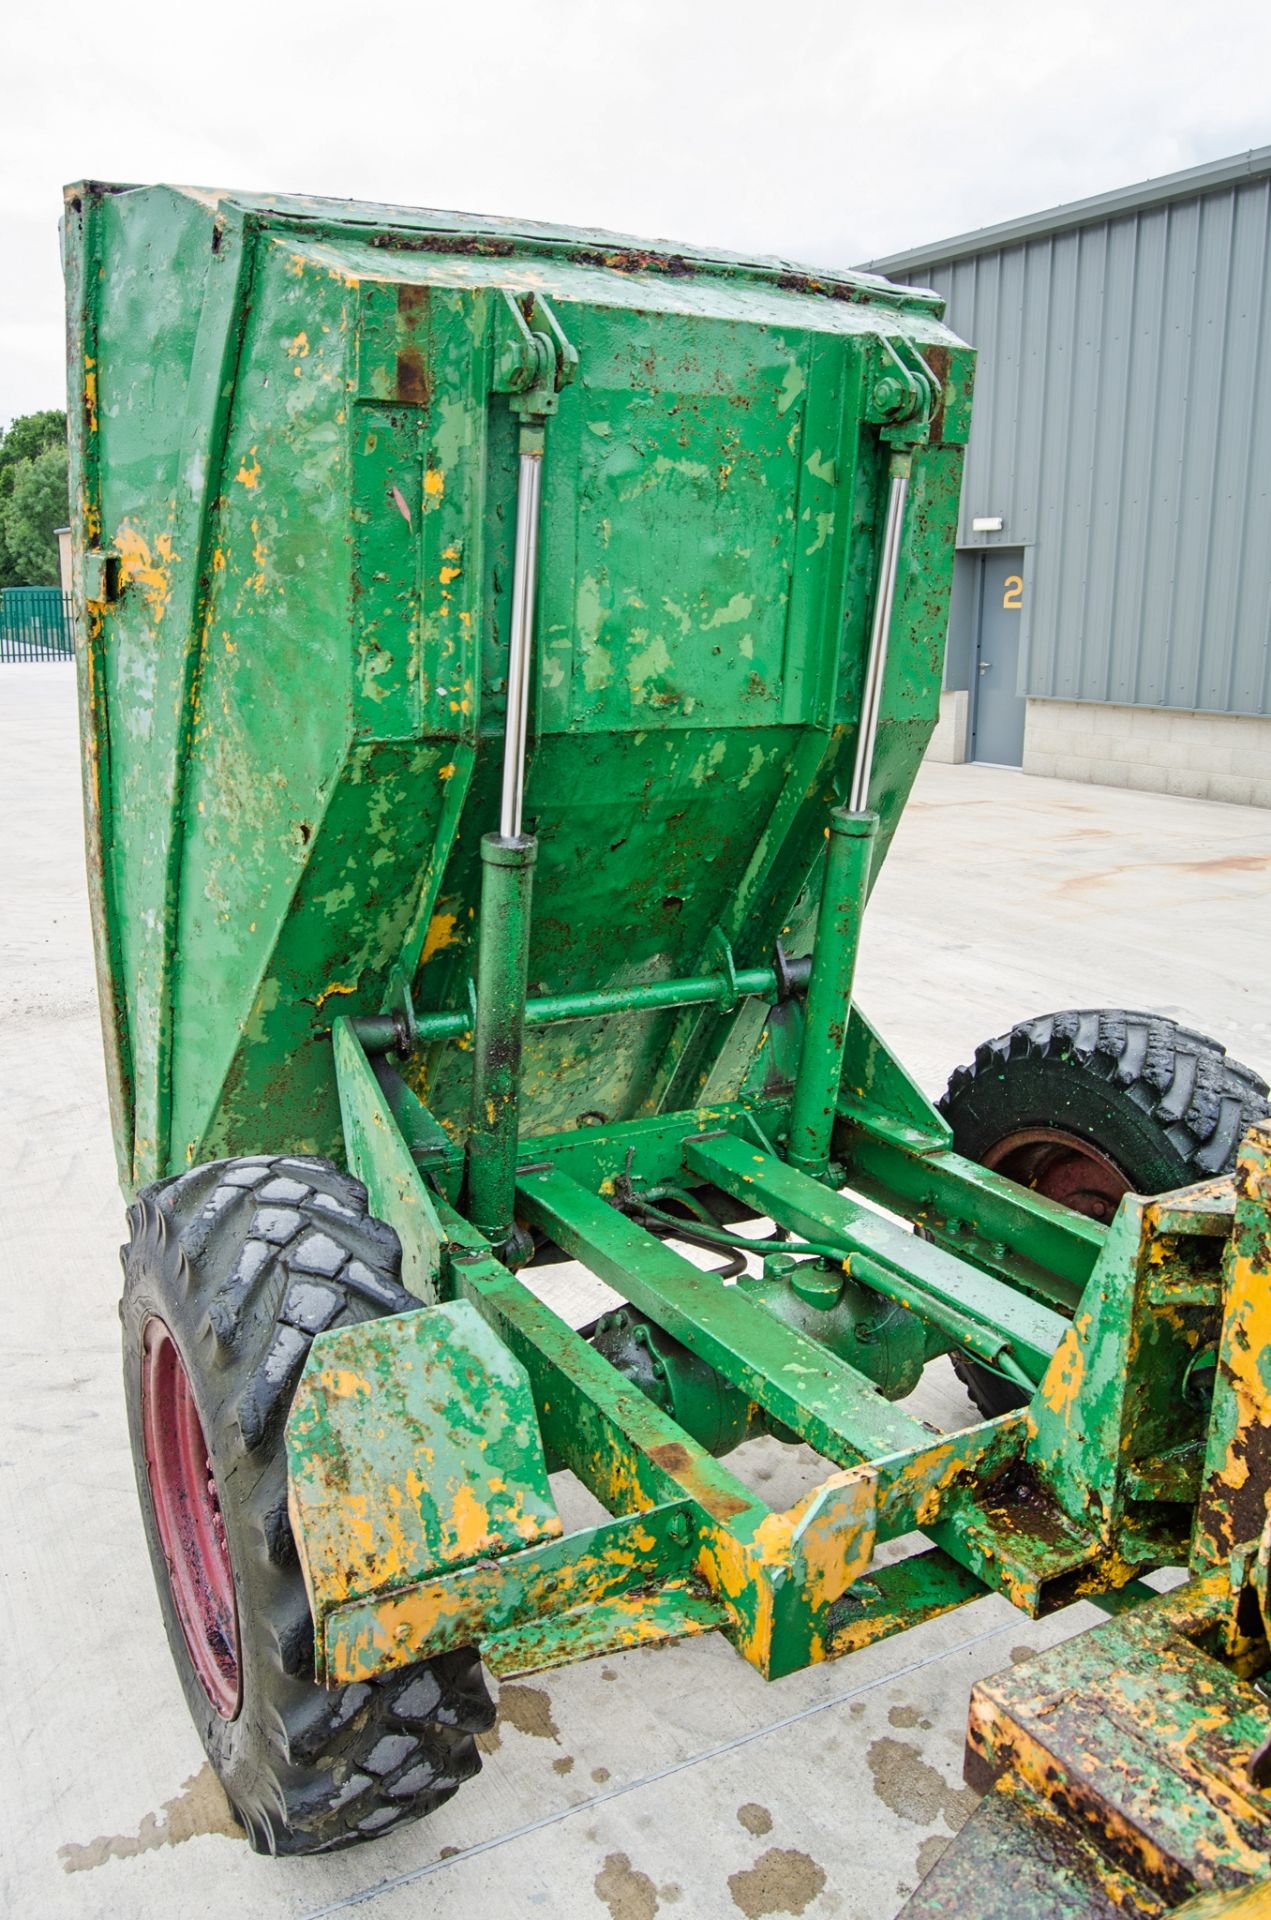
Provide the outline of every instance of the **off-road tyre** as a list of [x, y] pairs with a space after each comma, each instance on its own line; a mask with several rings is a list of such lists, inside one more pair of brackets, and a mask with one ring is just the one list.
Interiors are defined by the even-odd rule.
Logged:
[[[364, 1683], [328, 1690], [314, 1680], [312, 1620], [288, 1516], [284, 1426], [296, 1385], [316, 1332], [419, 1307], [400, 1284], [400, 1246], [393, 1230], [368, 1215], [366, 1188], [321, 1159], [262, 1156], [210, 1164], [145, 1190], [130, 1210], [121, 1308], [127, 1408], [140, 1503], [167, 1635], [191, 1714], [240, 1824], [257, 1852], [276, 1854], [322, 1853], [374, 1838], [435, 1809], [481, 1766], [473, 1736], [492, 1726], [494, 1710], [475, 1650], [462, 1649]], [[203, 1430], [215, 1527], [226, 1548], [237, 1617], [212, 1647], [217, 1682], [237, 1691], [236, 1711], [215, 1703], [192, 1655], [163, 1542], [149, 1466], [143, 1408], [143, 1371], [149, 1352], [177, 1350]]]
[[[1254, 1072], [1230, 1058], [1220, 1044], [1161, 1015], [1115, 1009], [1063, 1011], [1025, 1021], [977, 1048], [973, 1063], [955, 1070], [938, 1105], [953, 1128], [954, 1150], [1047, 1192], [1046, 1180], [1028, 1177], [1029, 1143], [1011, 1150], [1011, 1140], [1047, 1130], [1093, 1149], [1131, 1192], [1153, 1195], [1230, 1170], [1247, 1127], [1268, 1114], [1267, 1084]], [[1023, 1403], [1019, 1389], [964, 1354], [953, 1354], [953, 1364], [979, 1409], [990, 1417]], [[1118, 1182], [1105, 1175], [1102, 1192], [1082, 1192], [1069, 1171], [1070, 1194], [1051, 1193], [1095, 1217], [1107, 1218]]]

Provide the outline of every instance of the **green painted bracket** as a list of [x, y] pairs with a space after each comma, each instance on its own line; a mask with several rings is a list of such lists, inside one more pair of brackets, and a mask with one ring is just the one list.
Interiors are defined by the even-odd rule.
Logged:
[[840, 1087], [839, 1112], [843, 1117], [865, 1124], [899, 1127], [908, 1141], [946, 1148], [952, 1141], [952, 1128], [855, 1004], [851, 1006]]
[[433, 1198], [420, 1173], [387, 1098], [347, 1017], [339, 1016], [333, 1024], [334, 1056], [348, 1167], [367, 1186], [372, 1212], [395, 1229], [402, 1244], [402, 1285], [427, 1304], [436, 1301], [442, 1232]]
[[[650, 1590], [672, 1580], [686, 1582], [697, 1546], [692, 1504], [687, 1499], [622, 1517], [491, 1560], [487, 1559], [384, 1594], [352, 1600], [328, 1614], [325, 1633], [327, 1671], [331, 1684], [346, 1684], [463, 1645], [479, 1643], [498, 1671], [553, 1664], [546, 1641], [557, 1636], [568, 1646], [594, 1608], [622, 1609], [632, 1644], [639, 1644]], [[663, 1619], [657, 1638], [670, 1637], [671, 1620]], [[725, 1615], [716, 1605], [715, 1622]]]
[[912, 1220], [931, 1240], [1009, 1285], [1068, 1314], [1074, 1310], [1107, 1238], [1108, 1228], [945, 1149], [901, 1138], [902, 1129], [880, 1126], [873, 1116], [841, 1127], [835, 1142], [837, 1158], [845, 1167], [851, 1189]]
[[730, 1609], [692, 1580], [670, 1581], [660, 1588], [633, 1593], [624, 1592], [561, 1614], [548, 1616], [491, 1636], [481, 1642], [483, 1664], [503, 1679], [623, 1651], [690, 1637], [729, 1626]]
[[845, 1254], [858, 1251], [921, 1281], [928, 1292], [1007, 1338], [1026, 1367], [1043, 1371], [1068, 1332], [1067, 1320], [960, 1259], [923, 1240], [844, 1195], [831, 1191], [801, 1172], [731, 1136], [723, 1135], [685, 1142], [685, 1162], [691, 1173], [712, 1181], [794, 1233], [843, 1246]]
[[319, 1679], [329, 1674], [329, 1618], [352, 1602], [383, 1604], [394, 1591], [465, 1565], [523, 1551], [560, 1536], [561, 1524], [552, 1495], [527, 1372], [470, 1303], [455, 1302], [320, 1333], [314, 1341], [287, 1423], [290, 1515], [310, 1599]]

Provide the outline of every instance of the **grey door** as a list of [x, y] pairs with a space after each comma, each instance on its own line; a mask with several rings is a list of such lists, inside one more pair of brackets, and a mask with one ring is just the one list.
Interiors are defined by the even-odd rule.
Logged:
[[1024, 604], [1023, 552], [1019, 548], [988, 551], [982, 557], [976, 652], [972, 673], [971, 759], [1017, 768], [1022, 764], [1026, 701], [1018, 690], [1021, 626]]

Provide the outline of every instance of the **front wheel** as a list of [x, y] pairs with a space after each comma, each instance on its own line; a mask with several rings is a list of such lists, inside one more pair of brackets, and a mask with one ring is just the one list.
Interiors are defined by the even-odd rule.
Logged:
[[[1153, 1195], [1231, 1170], [1245, 1130], [1268, 1113], [1267, 1085], [1257, 1074], [1229, 1058], [1221, 1044], [1159, 1015], [1108, 1009], [1065, 1011], [1026, 1021], [978, 1048], [972, 1065], [956, 1069], [938, 1106], [953, 1128], [953, 1148], [960, 1154], [1093, 1219], [1109, 1222], [1125, 1192]], [[954, 1354], [953, 1364], [979, 1409], [990, 1417], [1024, 1403], [1019, 1389], [968, 1355]]]
[[459, 1650], [371, 1681], [328, 1690], [314, 1679], [312, 1620], [288, 1515], [284, 1428], [292, 1397], [315, 1333], [419, 1306], [400, 1284], [400, 1246], [392, 1230], [368, 1215], [366, 1189], [323, 1160], [261, 1157], [214, 1163], [146, 1190], [131, 1209], [122, 1306], [126, 1399], [142, 1514], [167, 1634], [188, 1706], [237, 1817], [256, 1851], [289, 1855], [329, 1851], [377, 1836], [442, 1804], [480, 1765], [473, 1736], [491, 1725], [494, 1713], [475, 1651]]

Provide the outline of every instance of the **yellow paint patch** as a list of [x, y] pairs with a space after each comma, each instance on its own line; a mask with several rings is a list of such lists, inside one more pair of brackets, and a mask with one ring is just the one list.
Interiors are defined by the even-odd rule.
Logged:
[[444, 473], [441, 469], [429, 467], [425, 472], [423, 485], [425, 496], [435, 500], [439, 500], [444, 496], [445, 484]]
[[357, 1395], [369, 1396], [371, 1391], [370, 1383], [365, 1376], [350, 1369], [340, 1368], [322, 1369], [316, 1383], [335, 1398], [351, 1398]]
[[148, 543], [137, 529], [124, 525], [117, 532], [114, 543], [119, 556], [121, 582], [125, 585], [134, 584], [139, 588], [156, 623], [163, 618], [170, 597], [171, 584], [166, 567], [177, 558], [173, 551], [170, 536], [163, 534], [156, 539], [156, 554], [152, 554]]
[[488, 1508], [479, 1501], [468, 1486], [462, 1484], [455, 1494], [451, 1519], [451, 1529], [454, 1536], [457, 1555], [462, 1558], [473, 1558], [487, 1548], [491, 1541]]
[[1085, 1366], [1083, 1339], [1090, 1326], [1090, 1317], [1088, 1313], [1069, 1328], [1053, 1357], [1041, 1385], [1043, 1399], [1053, 1412], [1067, 1423], [1083, 1382]]
[[326, 987], [318, 996], [314, 1004], [319, 1011], [331, 996], [341, 995], [347, 996], [354, 994], [357, 990], [357, 983], [343, 983], [335, 982]]
[[306, 332], [302, 330], [287, 344], [286, 351], [289, 358], [302, 358], [308, 356], [311, 347]]
[[455, 930], [458, 916], [453, 913], [438, 912], [433, 915], [430, 921], [426, 936], [421, 960], [421, 964], [425, 963], [436, 953], [443, 950], [455, 942]]
[[[241, 484], [250, 490], [257, 486], [261, 471], [260, 462], [255, 458], [256, 449], [253, 445], [248, 456], [241, 461], [235, 477], [237, 483]], [[252, 463], [249, 468], [247, 462], [249, 457]]]

